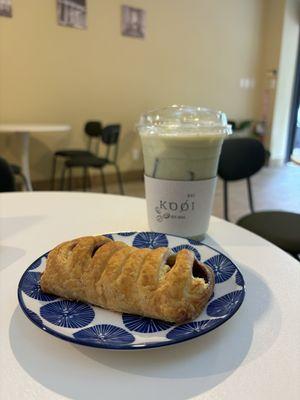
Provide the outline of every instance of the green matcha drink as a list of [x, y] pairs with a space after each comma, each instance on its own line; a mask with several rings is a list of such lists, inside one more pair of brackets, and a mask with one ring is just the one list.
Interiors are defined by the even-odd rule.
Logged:
[[145, 175], [159, 179], [180, 180], [198, 180], [211, 178], [216, 176], [219, 156], [225, 134], [216, 134], [212, 132], [203, 133], [177, 132], [166, 135], [161, 134], [157, 135], [148, 135], [141, 131], [141, 136], [143, 147], [145, 170]]
[[163, 109], [152, 111], [141, 116], [138, 127], [142, 143], [144, 158], [146, 195], [149, 225], [152, 230], [190, 237], [203, 237], [207, 229], [212, 206], [219, 157], [224, 138], [231, 131], [224, 113], [199, 107], [183, 106], [171, 106]]

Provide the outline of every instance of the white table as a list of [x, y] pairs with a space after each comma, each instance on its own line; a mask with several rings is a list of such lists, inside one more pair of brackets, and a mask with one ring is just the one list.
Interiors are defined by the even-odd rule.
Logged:
[[158, 349], [133, 351], [111, 351], [75, 345], [53, 337], [35, 327], [23, 314], [17, 302], [17, 285], [22, 274], [32, 261], [58, 243], [77, 236], [124, 230], [147, 230], [145, 200], [120, 196], [80, 193], [50, 192], [2, 193], [0, 200], [2, 246], [1, 250], [0, 293], [0, 398], [4, 400], [113, 399], [168, 399], [269, 400], [298, 400], [300, 396], [300, 312], [300, 264], [288, 255], [268, 242], [232, 224], [216, 218], [212, 218], [206, 242], [219, 247], [237, 262], [245, 278], [247, 289], [244, 303], [234, 317], [213, 332], [185, 343]]
[[57, 132], [66, 132], [71, 129], [70, 125], [66, 125], [42, 124], [0, 124], [0, 132], [5, 133], [14, 133], [18, 134], [21, 138], [22, 144], [22, 154], [21, 158], [22, 166], [22, 171], [25, 177], [27, 186], [29, 190], [32, 190], [32, 185], [30, 176], [29, 159], [30, 133], [34, 133]]

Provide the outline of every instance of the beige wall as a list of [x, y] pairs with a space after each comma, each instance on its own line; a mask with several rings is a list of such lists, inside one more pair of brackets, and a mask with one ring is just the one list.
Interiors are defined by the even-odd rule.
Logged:
[[[87, 119], [96, 118], [106, 123], [120, 122], [123, 128], [120, 163], [123, 170], [142, 168], [142, 158], [135, 162], [132, 158], [132, 148], [140, 148], [138, 137], [134, 130], [134, 124], [142, 111], [156, 107], [175, 103], [196, 104], [224, 110], [232, 118], [250, 118], [259, 117], [261, 112], [262, 66], [262, 39], [264, 22], [265, 2], [260, 0], [131, 0], [128, 4], [146, 9], [147, 15], [147, 32], [145, 41], [120, 36], [120, 6], [125, 1], [111, 0], [88, 0], [88, 30], [80, 30], [57, 26], [55, 0], [13, 0], [13, 19], [0, 17], [0, 122], [37, 122], [68, 123], [72, 125], [72, 132], [68, 134], [36, 134], [31, 137], [31, 167], [34, 180], [49, 177], [52, 152], [57, 148], [83, 145], [82, 126]], [[1, 153], [12, 160], [17, 158], [17, 139], [12, 136], [0, 135]], [[240, 88], [240, 78], [256, 78], [256, 87], [248, 90]]]
[[264, 25], [265, 27], [265, 36], [263, 44], [264, 48], [263, 53], [263, 64], [266, 71], [268, 70], [277, 69], [279, 61], [282, 30], [285, 6], [286, 0], [266, 0], [265, 2], [266, 6], [265, 11]]
[[[267, 122], [267, 135], [265, 138], [265, 144], [269, 149], [271, 138], [272, 124], [277, 82], [279, 64], [282, 32], [284, 13], [286, 0], [266, 0], [265, 3], [264, 30], [264, 39], [262, 43], [263, 47], [262, 64], [262, 69], [261, 74], [263, 82], [262, 103], [262, 118]], [[271, 73], [276, 70], [275, 74]]]

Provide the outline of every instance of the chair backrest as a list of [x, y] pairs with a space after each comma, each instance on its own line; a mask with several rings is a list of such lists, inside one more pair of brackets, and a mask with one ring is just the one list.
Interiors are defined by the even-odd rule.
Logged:
[[258, 140], [251, 138], [236, 138], [232, 139], [227, 139], [224, 141], [220, 157], [218, 169], [218, 175], [226, 181], [231, 181], [248, 178], [256, 173], [264, 166], [265, 160], [265, 150], [262, 144]]
[[88, 121], [85, 125], [84, 130], [87, 135], [91, 137], [100, 137], [102, 132], [102, 123], [99, 121]]
[[[107, 148], [106, 155], [106, 159], [110, 160], [115, 162], [117, 157], [118, 145], [119, 138], [121, 129], [121, 126], [118, 124], [112, 124], [114, 125], [109, 125], [104, 128], [103, 129], [101, 137], [103, 143], [106, 144]], [[110, 153], [111, 147], [112, 146], [114, 146], [114, 153], [112, 157], [110, 159], [111, 151]]]
[[15, 180], [14, 175], [11, 168], [9, 164], [6, 160], [1, 157], [0, 158], [0, 192], [8, 192], [15, 191]]
[[[87, 121], [85, 125], [84, 130], [86, 134], [89, 138], [87, 146], [87, 149], [97, 155], [99, 152], [100, 136], [101, 138], [103, 128], [102, 127], [102, 123], [99, 121]], [[97, 139], [98, 140], [93, 140], [93, 139]]]
[[121, 126], [118, 124], [114, 124], [116, 125], [109, 125], [104, 128], [102, 134], [102, 140], [105, 144], [110, 145], [117, 144], [119, 138]]

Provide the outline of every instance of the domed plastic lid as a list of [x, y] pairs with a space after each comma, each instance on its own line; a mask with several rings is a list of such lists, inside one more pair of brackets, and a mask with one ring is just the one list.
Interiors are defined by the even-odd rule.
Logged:
[[195, 106], [176, 105], [166, 107], [148, 112], [142, 115], [138, 124], [138, 128], [141, 134], [177, 135], [184, 133], [192, 135], [211, 134], [231, 134], [231, 125], [228, 125], [226, 116], [223, 112]]

